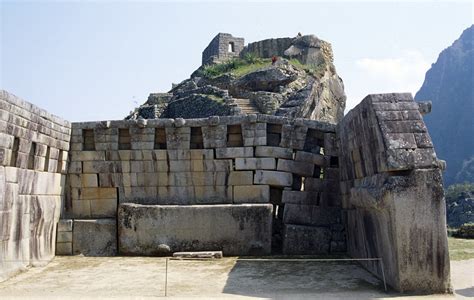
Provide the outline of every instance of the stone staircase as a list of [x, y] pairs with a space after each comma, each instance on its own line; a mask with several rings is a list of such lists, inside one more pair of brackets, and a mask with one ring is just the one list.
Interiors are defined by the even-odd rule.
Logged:
[[242, 114], [258, 114], [260, 113], [258, 109], [254, 103], [249, 99], [237, 98], [233, 98], [235, 104], [242, 110]]

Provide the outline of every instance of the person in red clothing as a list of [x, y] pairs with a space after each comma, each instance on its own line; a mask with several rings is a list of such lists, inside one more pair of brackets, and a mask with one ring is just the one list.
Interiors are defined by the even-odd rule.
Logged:
[[274, 65], [278, 59], [277, 56], [272, 56], [272, 60], [271, 58], [272, 62], [272, 65]]

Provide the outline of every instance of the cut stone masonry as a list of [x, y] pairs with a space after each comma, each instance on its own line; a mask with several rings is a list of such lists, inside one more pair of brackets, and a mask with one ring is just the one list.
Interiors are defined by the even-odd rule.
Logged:
[[[369, 95], [336, 125], [312, 120], [254, 114], [196, 119], [172, 119], [134, 120], [68, 123], [2, 90], [0, 97], [0, 240], [0, 281], [26, 267], [46, 262], [56, 255], [110, 256], [115, 255], [169, 255], [173, 252], [219, 250], [226, 255], [265, 255], [282, 253], [287, 255], [345, 253], [354, 258], [382, 258], [388, 284], [398, 291], [445, 292], [450, 290], [445, 213], [441, 173], [444, 163], [438, 160], [420, 112], [426, 113], [428, 105], [415, 104], [410, 94], [391, 94]], [[364, 263], [368, 270], [381, 277], [380, 264]]]

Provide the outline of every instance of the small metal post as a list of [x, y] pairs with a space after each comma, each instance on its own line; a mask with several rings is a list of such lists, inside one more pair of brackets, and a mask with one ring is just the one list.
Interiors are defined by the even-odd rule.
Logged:
[[384, 286], [385, 292], [387, 292], [387, 288], [385, 276], [384, 271], [384, 267], [383, 260], [384, 259], [380, 258], [381, 268], [382, 275]]
[[167, 290], [168, 274], [168, 260], [170, 259], [166, 258], [165, 269], [165, 297], [167, 297]]

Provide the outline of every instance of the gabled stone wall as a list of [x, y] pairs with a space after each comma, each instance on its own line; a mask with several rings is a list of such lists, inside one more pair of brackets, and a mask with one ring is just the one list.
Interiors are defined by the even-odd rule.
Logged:
[[45, 264], [55, 256], [56, 227], [60, 214], [66, 175], [70, 135], [70, 123], [50, 114], [43, 110], [4, 91], [0, 91], [0, 281], [30, 266]]
[[[445, 205], [441, 172], [444, 163], [437, 160], [433, 146], [420, 112], [419, 104], [413, 101], [411, 94], [380, 94], [367, 96], [362, 102], [347, 114], [337, 127], [337, 136], [339, 143], [342, 202], [345, 213], [345, 221], [348, 239], [348, 254], [357, 258], [382, 258], [387, 282], [398, 291], [409, 292], [445, 292], [450, 289], [449, 264], [446, 225]], [[381, 267], [378, 262], [364, 263], [369, 270], [382, 277]]]

